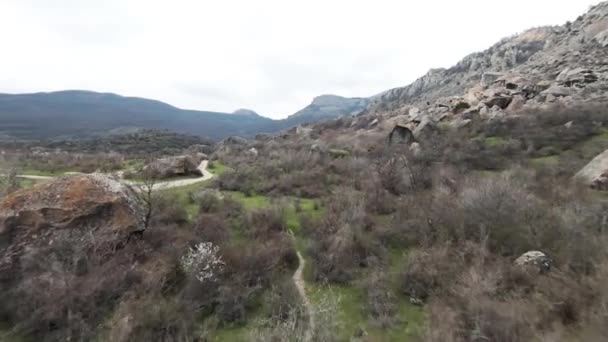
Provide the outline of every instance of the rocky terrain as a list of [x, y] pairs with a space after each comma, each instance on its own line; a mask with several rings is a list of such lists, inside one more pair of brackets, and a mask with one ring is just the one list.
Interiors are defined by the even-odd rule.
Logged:
[[608, 84], [608, 4], [604, 2], [592, 8], [589, 12], [562, 26], [535, 28], [505, 39], [483, 52], [471, 54], [449, 69], [434, 69], [410, 85], [390, 90], [375, 98], [365, 115], [376, 115], [381, 119], [400, 117], [398, 121], [406, 121], [428, 116], [434, 121], [468, 119], [477, 114], [489, 118], [522, 111], [547, 104], [566, 106], [582, 101], [607, 101]]
[[[159, 134], [147, 157], [157, 150], [167, 151], [146, 164], [127, 155], [74, 153], [39, 147], [22, 154], [35, 166], [58, 158], [58, 165], [89, 163], [105, 157], [108, 170], [135, 165], [164, 177], [204, 174], [199, 178], [136, 191], [113, 178], [98, 173], [46, 179], [50, 182], [19, 190], [15, 170], [0, 177], [7, 195], [0, 200], [0, 340], [6, 325], [6, 336], [51, 340], [174, 341], [418, 341], [441, 342], [490, 341], [603, 341], [608, 333], [608, 277], [607, 228], [608, 151], [608, 1], [564, 26], [535, 28], [506, 39], [487, 50], [466, 57], [452, 68], [433, 70], [414, 83], [370, 99], [348, 99], [323, 95], [291, 119], [337, 115], [331, 120], [292, 127], [277, 134], [226, 137], [215, 143]], [[146, 144], [151, 135], [123, 137], [121, 145]], [[241, 109], [232, 115], [257, 119], [257, 113]]]

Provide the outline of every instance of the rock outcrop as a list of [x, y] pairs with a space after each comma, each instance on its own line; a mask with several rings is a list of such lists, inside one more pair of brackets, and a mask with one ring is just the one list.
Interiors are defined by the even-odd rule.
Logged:
[[537, 268], [541, 273], [548, 272], [551, 268], [552, 264], [552, 260], [544, 253], [539, 251], [530, 251], [525, 253], [517, 259], [516, 258], [515, 264], [519, 266], [526, 267], [531, 266]]
[[434, 69], [408, 86], [389, 90], [374, 98], [365, 115], [384, 117], [409, 116], [409, 120], [421, 120], [428, 116], [435, 122], [458, 119], [469, 119], [479, 113], [483, 119], [500, 118], [550, 103], [565, 105], [585, 101], [608, 102], [608, 51], [605, 47], [608, 42], [608, 2], [601, 2], [573, 22], [563, 26], [535, 28], [501, 41], [485, 51], [469, 55], [453, 67], [446, 69]]
[[161, 179], [179, 176], [186, 176], [191, 175], [198, 176], [202, 176], [202, 172], [199, 168], [200, 163], [208, 157], [204, 154], [200, 153], [194, 153], [196, 154], [162, 158], [154, 161], [144, 167], [144, 173]]
[[106, 248], [111, 249], [127, 241], [132, 233], [144, 231], [144, 210], [132, 189], [117, 180], [101, 174], [67, 176], [24, 190], [8, 195], [0, 204], [0, 275], [4, 276], [18, 270], [23, 259], [35, 258], [39, 250], [63, 243], [74, 244], [84, 250], [91, 248], [101, 249]]
[[597, 156], [575, 175], [575, 179], [577, 179], [594, 188], [600, 190], [608, 190], [608, 150], [607, 150]]

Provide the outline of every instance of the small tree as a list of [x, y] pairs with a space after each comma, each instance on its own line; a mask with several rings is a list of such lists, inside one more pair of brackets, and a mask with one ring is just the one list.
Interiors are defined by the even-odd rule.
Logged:
[[210, 242], [202, 242], [190, 249], [181, 259], [181, 266], [187, 273], [197, 279], [200, 283], [204, 283], [215, 280], [217, 276], [222, 270], [225, 264], [220, 255], [219, 254], [219, 247]]

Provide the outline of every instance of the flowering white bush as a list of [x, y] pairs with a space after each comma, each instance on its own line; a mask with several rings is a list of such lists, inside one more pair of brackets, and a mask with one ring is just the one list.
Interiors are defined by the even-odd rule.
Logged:
[[223, 269], [224, 263], [218, 254], [219, 250], [219, 246], [215, 246], [210, 242], [203, 242], [190, 249], [181, 259], [182, 268], [189, 274], [193, 276], [202, 283], [209, 281], [214, 281], [215, 276]]

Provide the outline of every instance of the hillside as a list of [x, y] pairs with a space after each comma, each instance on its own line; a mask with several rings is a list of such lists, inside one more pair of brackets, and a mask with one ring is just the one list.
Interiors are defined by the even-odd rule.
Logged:
[[258, 133], [274, 133], [299, 124], [315, 122], [352, 114], [363, 109], [364, 100], [335, 97], [320, 97], [308, 107], [284, 120], [274, 120], [261, 116], [253, 111], [245, 109], [238, 110], [231, 114], [205, 111], [183, 110], [159, 101], [132, 97], [125, 97], [113, 94], [84, 91], [60, 91], [62, 92], [9, 95], [0, 93], [0, 135], [29, 139], [80, 138], [106, 134], [110, 132], [128, 132], [138, 129], [165, 129], [181, 133], [198, 135], [217, 140], [230, 136], [250, 137]]
[[311, 104], [294, 114], [289, 116], [286, 120], [291, 126], [303, 123], [308, 123], [337, 118], [343, 116], [350, 116], [358, 114], [367, 108], [369, 100], [365, 98], [346, 98], [334, 95], [323, 95], [315, 98]]

